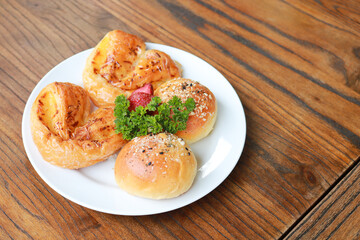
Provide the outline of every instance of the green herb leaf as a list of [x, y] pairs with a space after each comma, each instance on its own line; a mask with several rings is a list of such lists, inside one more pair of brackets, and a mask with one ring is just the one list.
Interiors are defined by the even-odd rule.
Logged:
[[[183, 103], [179, 97], [175, 96], [167, 103], [161, 103], [161, 99], [158, 97], [153, 97], [150, 102], [146, 107], [139, 106], [133, 111], [129, 111], [130, 101], [123, 95], [121, 95], [116, 98], [115, 103], [114, 116], [116, 117], [115, 122], [116, 127], [115, 128], [116, 133], [122, 133], [124, 139], [129, 140], [135, 137], [146, 135], [150, 133], [156, 134], [165, 131], [172, 133], [186, 129], [186, 123], [189, 117], [189, 115], [195, 108], [195, 102], [193, 98], [189, 98]], [[150, 112], [158, 112], [154, 115], [147, 114]]]

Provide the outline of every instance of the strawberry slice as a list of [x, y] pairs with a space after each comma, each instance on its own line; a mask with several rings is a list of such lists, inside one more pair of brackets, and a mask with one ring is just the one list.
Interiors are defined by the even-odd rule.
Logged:
[[131, 96], [128, 99], [130, 102], [129, 110], [132, 111], [133, 111], [137, 108], [135, 107], [141, 106], [145, 107], [151, 100], [153, 96], [154, 95], [143, 92], [133, 92]]
[[151, 83], [148, 83], [146, 84], [142, 87], [136, 90], [131, 94], [134, 94], [140, 92], [146, 93], [152, 95], [153, 95], [153, 88]]
[[134, 91], [128, 99], [130, 102], [129, 110], [132, 111], [134, 111], [135, 110], [137, 106], [141, 106], [145, 107], [151, 100], [151, 99], [153, 96], [153, 88], [151, 84], [152, 83], [147, 83], [142, 87]]

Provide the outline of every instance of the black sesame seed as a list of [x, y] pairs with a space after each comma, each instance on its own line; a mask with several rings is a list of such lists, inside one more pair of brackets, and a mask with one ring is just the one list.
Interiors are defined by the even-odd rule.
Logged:
[[186, 86], [182, 86], [182, 89], [185, 90], [186, 88]]
[[161, 153], [161, 155], [165, 153], [163, 152], [159, 152], [160, 155]]
[[188, 152], [189, 157], [190, 156], [190, 152]]
[[143, 154], [145, 151], [146, 150], [142, 150]]
[[193, 86], [192, 82], [190, 85], [191, 86]]
[[198, 93], [200, 93], [199, 89], [197, 92]]
[[185, 148], [188, 152], [188, 148], [186, 147]]
[[151, 162], [149, 162], [148, 165], [149, 166], [153, 163]]

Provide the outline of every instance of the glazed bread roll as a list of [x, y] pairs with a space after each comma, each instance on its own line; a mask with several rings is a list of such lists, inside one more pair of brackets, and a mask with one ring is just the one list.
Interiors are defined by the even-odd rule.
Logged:
[[177, 197], [185, 192], [191, 187], [197, 171], [197, 161], [189, 146], [180, 138], [170, 133], [161, 133], [156, 135], [148, 135], [135, 138], [125, 145], [118, 155], [115, 165], [115, 176], [117, 184], [124, 190], [131, 194], [142, 197], [156, 199], [161, 199]]
[[160, 87], [155, 90], [154, 95], [160, 97], [163, 102], [167, 102], [174, 96], [179, 96], [184, 103], [188, 98], [192, 98], [195, 100], [196, 106], [193, 112], [189, 116], [187, 123], [187, 129], [177, 132], [176, 135], [182, 138], [189, 144], [193, 143], [205, 137], [210, 133], [214, 126], [216, 120], [217, 114], [217, 104], [216, 99], [214, 95], [208, 88], [201, 84], [192, 80], [188, 79], [179, 78], [163, 83]]
[[114, 128], [115, 128], [113, 112], [113, 107], [102, 107], [90, 114], [90, 99], [86, 91], [79, 86], [69, 83], [64, 83], [56, 82], [48, 85], [40, 92], [33, 105], [31, 111], [31, 128], [33, 139], [39, 151], [44, 159], [50, 163], [65, 168], [76, 169], [89, 166], [106, 159], [120, 149], [127, 141], [123, 140], [122, 136], [115, 133]]
[[85, 67], [83, 74], [83, 81], [85, 88], [89, 93], [91, 98], [96, 106], [101, 106], [113, 104], [117, 96], [122, 94], [128, 97], [135, 90], [141, 87], [147, 83], [152, 83], [155, 90], [161, 84], [166, 81], [173, 78], [177, 78], [181, 76], [181, 70], [167, 54], [157, 50], [146, 50], [145, 42], [138, 37], [118, 30], [115, 30], [108, 33], [98, 44], [88, 58]]

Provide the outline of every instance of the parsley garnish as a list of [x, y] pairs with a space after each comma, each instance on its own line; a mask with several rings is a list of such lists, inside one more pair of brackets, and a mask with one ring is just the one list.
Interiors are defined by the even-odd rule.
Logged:
[[[114, 112], [115, 120], [115, 133], [122, 133], [124, 139], [131, 140], [132, 138], [142, 136], [151, 133], [155, 134], [166, 131], [172, 133], [186, 129], [186, 124], [190, 113], [195, 109], [195, 102], [193, 98], [189, 98], [183, 103], [179, 97], [175, 96], [169, 101], [166, 103], [161, 103], [161, 99], [158, 97], [153, 97], [150, 102], [146, 107], [139, 106], [133, 111], [129, 111], [130, 101], [123, 95], [121, 95], [116, 98], [115, 103], [116, 104]], [[152, 115], [148, 112], [157, 112], [156, 114]]]

